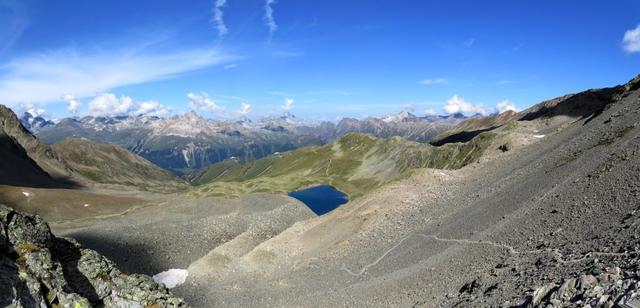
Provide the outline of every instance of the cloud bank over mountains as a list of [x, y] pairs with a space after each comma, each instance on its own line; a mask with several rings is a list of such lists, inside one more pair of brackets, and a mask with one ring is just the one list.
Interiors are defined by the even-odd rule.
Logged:
[[[457, 95], [453, 95], [444, 105], [443, 109], [447, 114], [462, 113], [473, 113], [477, 114], [486, 115], [492, 113], [502, 113], [509, 110], [518, 112], [518, 110], [515, 105], [515, 103], [509, 100], [504, 100], [496, 104], [494, 108], [487, 109], [483, 104], [474, 104], [467, 101], [463, 98]], [[427, 113], [433, 113], [433, 109], [429, 109], [424, 111]]]
[[110, 93], [104, 93], [93, 98], [88, 104], [89, 114], [93, 116], [111, 116], [134, 115], [148, 115], [163, 116], [167, 115], [171, 112], [170, 108], [155, 101], [134, 101], [134, 99], [128, 96], [124, 96], [118, 97], [114, 94]]

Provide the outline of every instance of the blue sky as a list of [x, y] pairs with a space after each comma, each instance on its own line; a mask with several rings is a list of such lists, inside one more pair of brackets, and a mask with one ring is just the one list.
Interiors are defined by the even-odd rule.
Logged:
[[406, 109], [418, 114], [462, 111], [492, 113], [497, 107], [522, 109], [541, 101], [571, 92], [623, 83], [640, 73], [640, 2], [633, 0], [605, 1], [585, 0], [501, 1], [281, 0], [180, 0], [127, 1], [68, 0], [62, 1], [0, 0], [0, 102], [18, 110], [38, 110], [51, 117], [92, 114], [172, 114], [195, 110], [208, 117], [230, 119], [242, 116], [257, 117], [289, 111], [301, 117], [332, 120], [345, 116], [358, 117], [383, 115]]

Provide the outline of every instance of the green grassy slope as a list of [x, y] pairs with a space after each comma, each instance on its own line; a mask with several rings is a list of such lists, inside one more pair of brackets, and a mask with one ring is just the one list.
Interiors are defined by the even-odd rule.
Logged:
[[117, 146], [97, 143], [81, 139], [67, 139], [51, 146], [55, 152], [65, 163], [70, 170], [96, 183], [128, 185], [144, 189], [157, 190], [171, 190], [186, 186], [184, 182], [171, 173], [157, 166], [143, 158]]
[[414, 169], [429, 168], [456, 169], [477, 160], [491, 142], [493, 134], [484, 132], [468, 143], [450, 144], [438, 147], [410, 141], [399, 137], [384, 139], [361, 134], [350, 134], [331, 144], [318, 147], [310, 147], [271, 156], [245, 164], [230, 160], [215, 164], [190, 175], [190, 180], [198, 186], [192, 190], [191, 194], [198, 195], [235, 196], [250, 192], [286, 192], [318, 184], [329, 184], [348, 194], [352, 199], [361, 196], [367, 192], [386, 183], [405, 177]]

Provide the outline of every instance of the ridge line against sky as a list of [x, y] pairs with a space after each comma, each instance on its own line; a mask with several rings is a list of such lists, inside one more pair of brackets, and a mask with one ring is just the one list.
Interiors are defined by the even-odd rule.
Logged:
[[[393, 113], [404, 110], [419, 114], [488, 113], [522, 109], [546, 99], [591, 88], [618, 85], [640, 73], [640, 18], [631, 13], [640, 9], [640, 4], [627, 0], [616, 1], [614, 6], [591, 1], [566, 1], [559, 3], [488, 1], [481, 4], [474, 1], [376, 1], [356, 0], [346, 3], [335, 0], [302, 3], [290, 0], [245, 2], [236, 0], [139, 2], [117, 1], [110, 2], [70, 0], [58, 5], [34, 0], [0, 0], [0, 102], [21, 111], [29, 110], [51, 116], [145, 114], [166, 115], [194, 110], [213, 118], [256, 117], [294, 111], [299, 116], [330, 121], [346, 116], [359, 118]], [[61, 13], [73, 12], [74, 18], [60, 19]], [[438, 13], [451, 12], [453, 7], [458, 14], [446, 17]]]

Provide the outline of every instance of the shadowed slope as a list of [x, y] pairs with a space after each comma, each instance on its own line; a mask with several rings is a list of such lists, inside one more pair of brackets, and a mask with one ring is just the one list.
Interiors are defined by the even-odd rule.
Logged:
[[490, 131], [514, 119], [517, 114], [513, 111], [509, 110], [498, 115], [486, 117], [469, 119], [462, 122], [450, 129], [439, 134], [430, 141], [430, 145], [439, 146], [449, 143], [466, 142], [483, 132]]
[[127, 185], [147, 189], [175, 189], [186, 186], [184, 182], [171, 173], [157, 166], [143, 158], [117, 146], [105, 144], [100, 144], [80, 139], [67, 139], [51, 146], [55, 152], [71, 171], [97, 183]]
[[0, 151], [1, 155], [0, 164], [0, 184], [4, 184], [20, 186], [47, 187], [56, 186], [55, 181], [30, 158], [22, 147], [13, 139], [3, 134], [0, 129]]
[[70, 186], [76, 186], [70, 180], [72, 176], [69, 172], [64, 164], [49, 146], [43, 143], [24, 128], [19, 119], [12, 110], [3, 105], [0, 105], [0, 128], [6, 136], [12, 139], [23, 148], [26, 153], [32, 160], [36, 162], [38, 166], [53, 178]]

